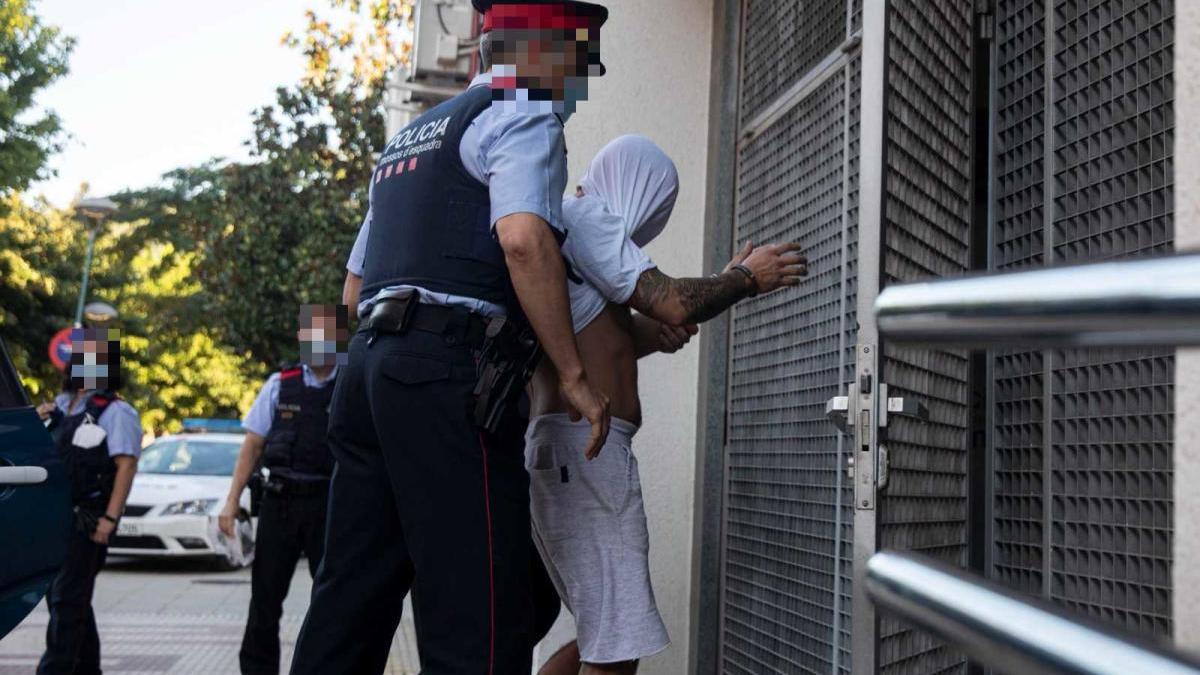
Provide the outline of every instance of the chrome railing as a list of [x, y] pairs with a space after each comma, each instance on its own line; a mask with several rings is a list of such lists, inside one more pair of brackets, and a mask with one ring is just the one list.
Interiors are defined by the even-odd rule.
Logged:
[[[1140, 346], [1200, 346], [1200, 254], [1061, 267], [889, 286], [874, 304], [880, 335], [889, 341], [972, 348]], [[866, 591], [874, 603], [941, 637], [977, 661], [1003, 674], [1200, 674], [1200, 660], [1164, 645], [1139, 640], [962, 571], [907, 553], [885, 552], [874, 555], [868, 562]]]
[[910, 553], [880, 552], [867, 562], [866, 591], [873, 602], [948, 642], [982, 664], [1006, 675], [1195, 675], [1200, 673], [1200, 661], [1165, 646], [1128, 637], [1098, 623], [1086, 622], [1044, 602], [1031, 599], [962, 571]]
[[1200, 254], [1061, 267], [896, 285], [883, 290], [874, 305], [881, 335], [890, 340], [970, 347], [1077, 346], [1200, 346]]

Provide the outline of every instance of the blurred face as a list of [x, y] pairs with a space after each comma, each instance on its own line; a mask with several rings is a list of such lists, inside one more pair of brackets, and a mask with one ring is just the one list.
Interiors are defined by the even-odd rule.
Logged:
[[75, 389], [107, 389], [119, 381], [120, 373], [120, 334], [116, 329], [104, 328], [78, 328], [71, 331], [72, 354], [69, 368], [71, 387]]
[[303, 305], [300, 311], [298, 336], [301, 360], [310, 367], [330, 367], [346, 363], [349, 335], [348, 313], [346, 305]]
[[571, 25], [578, 23], [584, 27], [539, 28], [523, 27], [497, 27], [492, 34], [493, 53], [492, 84], [494, 100], [512, 111], [539, 114], [550, 112], [571, 114], [579, 102], [587, 99], [587, 80], [589, 76], [600, 76], [604, 72], [600, 61], [599, 26], [588, 26], [581, 20], [558, 16], [557, 23]]

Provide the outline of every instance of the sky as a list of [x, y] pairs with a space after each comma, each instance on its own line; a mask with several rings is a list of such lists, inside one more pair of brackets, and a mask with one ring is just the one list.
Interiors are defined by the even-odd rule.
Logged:
[[211, 157], [245, 158], [243, 141], [251, 136], [251, 111], [272, 101], [275, 87], [296, 82], [304, 69], [301, 55], [279, 44], [284, 31], [303, 29], [305, 9], [327, 7], [322, 0], [39, 0], [34, 9], [45, 23], [58, 26], [77, 40], [68, 75], [44, 90], [37, 103], [58, 113], [64, 129], [71, 135], [63, 152], [50, 159], [58, 177], [35, 184], [30, 192], [44, 195], [55, 205], [66, 206], [84, 181], [90, 184], [90, 194], [98, 196], [148, 185], [173, 168], [197, 164]]

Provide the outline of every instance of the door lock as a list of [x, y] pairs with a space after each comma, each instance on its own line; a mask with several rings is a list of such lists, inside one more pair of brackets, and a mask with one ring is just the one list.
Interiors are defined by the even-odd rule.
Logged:
[[[870, 387], [870, 380], [864, 378], [849, 387], [849, 396], [836, 396], [828, 400], [826, 406], [826, 416], [841, 433], [858, 440], [857, 451], [848, 454], [846, 464], [847, 477], [853, 482], [856, 472], [856, 467], [871, 456], [874, 469], [876, 490], [882, 490], [887, 486], [889, 478], [889, 450], [872, 427], [873, 412], [877, 429], [887, 429], [891, 416], [903, 416], [921, 420], [928, 420], [928, 410], [925, 404], [912, 397], [888, 397], [888, 384], [878, 383], [878, 396], [873, 398], [863, 395], [863, 387]], [[858, 410], [853, 426], [850, 421], [852, 401], [863, 401], [863, 408]], [[857, 458], [861, 452], [870, 453], [873, 437], [877, 446], [877, 451], [873, 457], [869, 454], [861, 460]], [[877, 407], [873, 405], [874, 401], [881, 402]]]

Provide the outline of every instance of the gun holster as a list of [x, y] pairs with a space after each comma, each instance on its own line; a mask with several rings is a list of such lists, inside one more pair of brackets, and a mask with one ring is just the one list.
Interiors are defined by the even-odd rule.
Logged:
[[496, 433], [508, 413], [513, 410], [522, 391], [535, 371], [543, 352], [534, 332], [528, 325], [519, 325], [503, 317], [490, 319], [478, 363], [478, 378], [474, 393], [476, 401], [474, 419], [476, 426], [489, 433]]
[[250, 493], [250, 515], [253, 517], [258, 517], [263, 497], [264, 479], [261, 472], [255, 471], [250, 476], [247, 483]]

